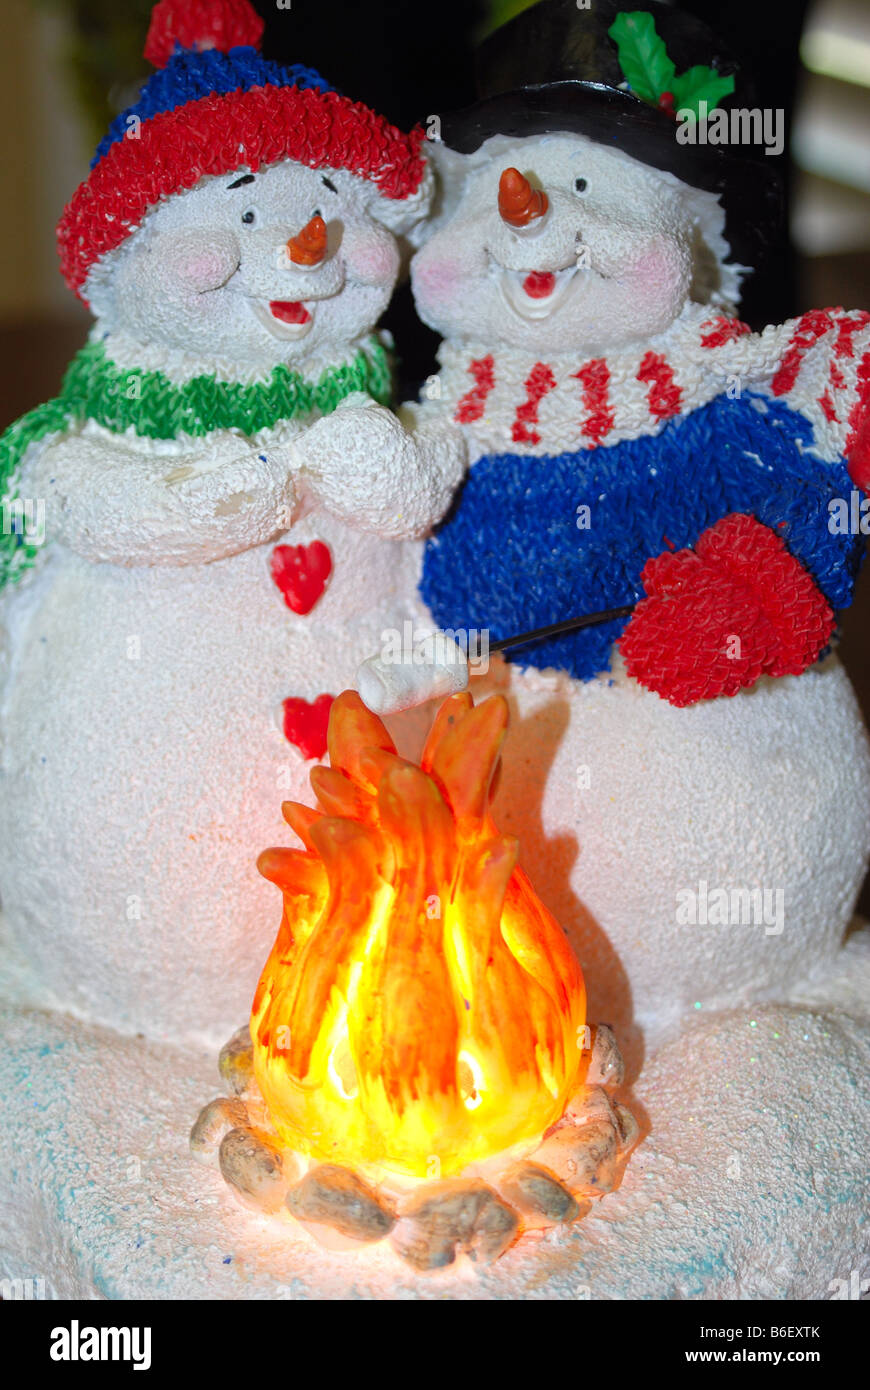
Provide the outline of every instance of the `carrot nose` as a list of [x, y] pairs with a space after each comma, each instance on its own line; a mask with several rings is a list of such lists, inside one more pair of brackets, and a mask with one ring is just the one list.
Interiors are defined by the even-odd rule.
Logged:
[[317, 265], [323, 260], [327, 249], [327, 229], [324, 219], [319, 215], [315, 215], [300, 232], [287, 242], [287, 249], [291, 262], [298, 265], [311, 266]]
[[548, 197], [542, 190], [533, 189], [527, 178], [515, 168], [509, 167], [502, 172], [499, 183], [498, 206], [501, 217], [507, 224], [515, 228], [525, 227], [546, 214], [548, 207]]

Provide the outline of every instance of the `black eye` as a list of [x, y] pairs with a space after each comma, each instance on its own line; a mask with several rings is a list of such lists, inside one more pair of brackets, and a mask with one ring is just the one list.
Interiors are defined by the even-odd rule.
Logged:
[[575, 178], [574, 187], [576, 192], [581, 193], [585, 191], [587, 187], [587, 180], [582, 177]]
[[256, 223], [257, 215], [255, 209], [247, 209], [241, 216], [242, 223], [246, 225], [253, 225]]
[[338, 191], [336, 187], [332, 181], [326, 176], [322, 176], [322, 184], [334, 193], [337, 193]]
[[321, 209], [317, 208], [313, 211], [312, 217], [322, 217]]

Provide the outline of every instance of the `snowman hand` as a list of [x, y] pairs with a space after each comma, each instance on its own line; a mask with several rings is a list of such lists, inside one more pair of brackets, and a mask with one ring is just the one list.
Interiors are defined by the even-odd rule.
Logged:
[[389, 538], [411, 538], [424, 536], [445, 513], [466, 466], [466, 444], [460, 428], [449, 422], [428, 422], [414, 433], [407, 431], [395, 414], [372, 401], [354, 396], [312, 426], [297, 444], [302, 463], [301, 486], [317, 503], [352, 527]]
[[747, 514], [733, 513], [702, 533], [694, 550], [667, 552], [647, 562], [641, 576], [648, 596], [639, 603], [619, 642], [628, 674], [678, 708], [722, 695], [730, 696], [755, 684], [761, 675], [778, 676], [801, 673], [816, 660], [830, 638], [834, 624], [833, 612], [809, 572], [791, 555], [777, 533]]
[[231, 435], [215, 442], [207, 459], [198, 453], [168, 456], [113, 440], [110, 447], [101, 436], [69, 435], [43, 451], [33, 468], [31, 487], [46, 500], [49, 539], [56, 539], [90, 561], [126, 565], [185, 564], [202, 563], [237, 553], [267, 541], [287, 526], [297, 500], [293, 477], [293, 461], [290, 449], [271, 455], [262, 449], [252, 449], [239, 458], [240, 440]]
[[[298, 498], [293, 475], [296, 465], [292, 448], [276, 451], [257, 450], [239, 458], [176, 480], [171, 472], [163, 479], [167, 487], [176, 488], [191, 527], [210, 537], [212, 543], [224, 541], [233, 547], [223, 553], [232, 553], [269, 540], [276, 532], [288, 529], [296, 511]], [[248, 544], [237, 544], [243, 535]]]

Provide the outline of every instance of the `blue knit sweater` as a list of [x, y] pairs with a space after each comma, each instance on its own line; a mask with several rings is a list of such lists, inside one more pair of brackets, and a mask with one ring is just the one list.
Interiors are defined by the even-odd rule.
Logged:
[[[724, 393], [690, 413], [673, 417], [655, 434], [625, 440], [611, 446], [544, 457], [510, 453], [484, 456], [475, 462], [448, 518], [426, 546], [420, 590], [436, 621], [444, 628], [488, 628], [491, 641], [567, 618], [628, 603], [644, 596], [640, 575], [646, 561], [666, 550], [692, 547], [705, 529], [730, 512], [747, 512], [782, 535], [791, 553], [805, 565], [834, 609], [850, 604], [864, 546], [864, 536], [835, 534], [828, 505], [832, 498], [849, 499], [854, 487], [843, 458], [826, 463], [813, 453], [813, 427], [801, 413], [767, 395], [748, 393], [734, 400]], [[513, 651], [509, 657], [520, 664], [558, 668], [586, 680], [609, 668], [611, 647], [629, 620], [623, 619]]]

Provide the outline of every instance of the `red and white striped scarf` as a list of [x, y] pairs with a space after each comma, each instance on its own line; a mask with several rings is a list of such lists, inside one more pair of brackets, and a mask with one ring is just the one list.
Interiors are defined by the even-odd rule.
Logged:
[[483, 346], [442, 344], [437, 389], [427, 392], [472, 434], [473, 456], [516, 451], [541, 455], [612, 445], [628, 438], [655, 433], [668, 418], [695, 410], [725, 392], [735, 397], [749, 390], [784, 399], [813, 425], [815, 453], [828, 461], [847, 456], [854, 480], [865, 489], [870, 481], [870, 314], [836, 309], [815, 310], [755, 335], [740, 321], [692, 304], [667, 331], [646, 344], [579, 361], [558, 355], [535, 358], [513, 347], [493, 351]]

